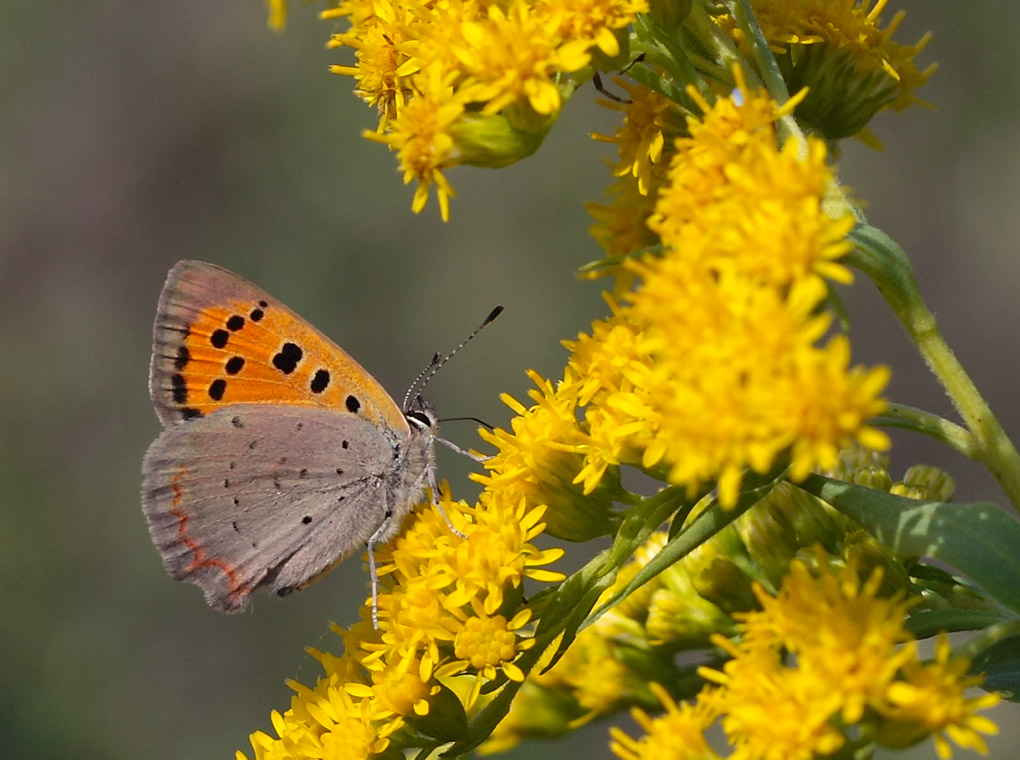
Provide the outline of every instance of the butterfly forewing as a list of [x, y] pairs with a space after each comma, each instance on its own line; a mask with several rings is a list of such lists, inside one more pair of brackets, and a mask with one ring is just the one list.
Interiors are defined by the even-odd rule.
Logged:
[[154, 330], [154, 342], [150, 373], [150, 392], [159, 417], [165, 426], [204, 415], [233, 404], [254, 403], [325, 407], [356, 416], [403, 438], [411, 432], [400, 409], [373, 377], [336, 344], [261, 289], [225, 269], [197, 261], [181, 261], [170, 272], [160, 298]]

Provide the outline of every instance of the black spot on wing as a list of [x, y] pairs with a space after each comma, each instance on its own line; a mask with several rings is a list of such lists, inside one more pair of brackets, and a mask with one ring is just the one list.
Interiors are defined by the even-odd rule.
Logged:
[[209, 386], [208, 393], [211, 398], [216, 401], [220, 401], [223, 397], [227, 385], [226, 381], [221, 378], [213, 381]]
[[223, 329], [217, 329], [210, 335], [210, 342], [216, 349], [223, 349], [227, 345], [229, 338], [229, 333]]
[[171, 376], [172, 395], [173, 401], [177, 404], [184, 404], [187, 400], [187, 387], [183, 375], [176, 373]]
[[226, 325], [229, 331], [235, 332], [243, 328], [245, 321], [244, 317], [240, 315], [233, 315], [227, 320]]
[[330, 380], [330, 373], [324, 369], [320, 369], [316, 371], [310, 384], [310, 388], [312, 392], [317, 394], [323, 392], [328, 387]]
[[182, 345], [178, 349], [177, 355], [174, 362], [175, 369], [182, 370], [187, 365], [190, 360], [190, 353], [187, 347]]
[[231, 375], [235, 375], [239, 373], [245, 364], [245, 358], [238, 356], [234, 356], [226, 362], [225, 367], [227, 374]]
[[345, 405], [348, 411], [352, 413], [357, 413], [361, 407], [361, 402], [354, 395], [349, 395], [345, 401]]
[[299, 346], [288, 341], [273, 358], [272, 363], [275, 367], [285, 374], [291, 374], [296, 368], [303, 356], [303, 351]]

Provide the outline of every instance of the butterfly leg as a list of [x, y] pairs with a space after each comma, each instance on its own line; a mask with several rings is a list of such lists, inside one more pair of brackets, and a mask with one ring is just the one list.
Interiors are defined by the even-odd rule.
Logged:
[[440, 492], [434, 468], [428, 471], [428, 485], [431, 491], [433, 504], [453, 533], [460, 538], [467, 538], [466, 534], [457, 529], [446, 514], [441, 505], [439, 496]]
[[374, 552], [374, 548], [378, 539], [388, 527], [391, 517], [388, 515], [384, 520], [382, 525], [377, 530], [367, 541], [367, 547], [370, 576], [372, 603], [371, 617], [374, 630], [379, 630], [378, 617], [378, 580]]

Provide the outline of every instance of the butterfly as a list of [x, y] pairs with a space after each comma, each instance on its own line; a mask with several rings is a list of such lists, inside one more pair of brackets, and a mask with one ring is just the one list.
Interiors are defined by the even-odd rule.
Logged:
[[437, 416], [419, 392], [437, 368], [501, 312], [500, 306], [455, 350], [441, 360], [437, 354], [412, 385], [401, 406], [345, 351], [265, 291], [220, 266], [196, 261], [181, 261], [170, 270], [158, 303], [149, 378], [150, 395], [164, 430], [148, 449], [143, 462], [142, 506], [153, 540], [171, 577], [199, 585], [209, 606], [228, 613], [243, 610], [255, 588], [268, 587], [281, 596], [305, 587], [361, 546], [367, 546], [372, 585], [373, 623], [378, 624], [374, 547], [390, 539], [428, 487], [439, 508], [434, 452], [436, 438]]

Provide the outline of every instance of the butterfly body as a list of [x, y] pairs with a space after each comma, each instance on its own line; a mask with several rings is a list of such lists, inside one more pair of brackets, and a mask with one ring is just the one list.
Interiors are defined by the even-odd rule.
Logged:
[[265, 292], [224, 269], [199, 262], [184, 261], [171, 270], [158, 305], [149, 389], [164, 430], [144, 458], [142, 503], [151, 534], [170, 576], [200, 585], [210, 606], [230, 613], [242, 609], [254, 589], [265, 585], [281, 595], [306, 585], [362, 545], [371, 547], [390, 538], [428, 485], [434, 488], [434, 416], [419, 398], [402, 410], [369, 373], [335, 344]]

